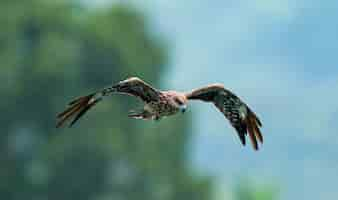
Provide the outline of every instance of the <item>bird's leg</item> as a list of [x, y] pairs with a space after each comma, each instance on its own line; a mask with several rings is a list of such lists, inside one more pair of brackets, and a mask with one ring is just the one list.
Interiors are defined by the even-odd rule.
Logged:
[[151, 119], [152, 115], [151, 113], [146, 110], [145, 110], [141, 109], [143, 110], [139, 110], [137, 111], [133, 110], [129, 111], [129, 113], [128, 117], [134, 118], [137, 119]]
[[152, 118], [154, 121], [158, 121], [162, 118], [161, 117], [157, 115], [153, 115]]

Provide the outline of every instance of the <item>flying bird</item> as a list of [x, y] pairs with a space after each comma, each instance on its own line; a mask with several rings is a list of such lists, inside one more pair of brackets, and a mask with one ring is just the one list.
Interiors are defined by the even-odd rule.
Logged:
[[173, 115], [180, 112], [184, 113], [187, 108], [188, 100], [200, 100], [200, 101], [213, 103], [218, 109], [229, 121], [236, 131], [242, 144], [246, 145], [246, 135], [248, 135], [254, 149], [258, 151], [258, 142], [263, 143], [263, 137], [261, 133], [260, 128], [262, 125], [258, 117], [242, 100], [229, 90], [225, 89], [222, 84], [213, 84], [187, 92], [167, 91], [161, 91], [154, 88], [139, 78], [135, 77], [131, 77], [118, 83], [85, 96], [80, 97], [70, 102], [67, 109], [61, 113], [57, 115], [58, 122], [56, 126], [61, 127], [67, 120], [72, 119], [70, 127], [76, 123], [80, 117], [81, 117], [91, 108], [106, 97], [113, 94], [120, 93], [137, 97], [145, 103], [142, 109], [137, 111], [130, 111], [128, 116], [132, 118], [148, 120], [148, 119], [157, 120], [161, 119], [163, 117]]

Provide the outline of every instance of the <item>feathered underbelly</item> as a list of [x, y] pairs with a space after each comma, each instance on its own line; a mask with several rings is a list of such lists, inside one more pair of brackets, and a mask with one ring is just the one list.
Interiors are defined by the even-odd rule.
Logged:
[[178, 112], [179, 110], [178, 108], [166, 102], [152, 102], [150, 103], [145, 105], [145, 110], [146, 110], [151, 113], [159, 117], [172, 115]]

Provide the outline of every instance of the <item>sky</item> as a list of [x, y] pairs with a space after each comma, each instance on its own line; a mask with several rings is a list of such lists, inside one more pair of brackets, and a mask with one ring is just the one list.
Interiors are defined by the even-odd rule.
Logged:
[[[185, 90], [216, 82], [221, 83], [241, 97], [258, 115], [263, 123], [262, 131], [265, 137], [265, 141], [260, 151], [254, 152], [250, 146], [242, 148], [235, 132], [220, 113], [211, 105], [195, 102], [191, 104], [189, 111], [194, 118], [193, 123], [194, 139], [190, 150], [193, 164], [201, 173], [215, 176], [221, 185], [231, 185], [241, 177], [249, 177], [261, 184], [276, 184], [280, 189], [280, 199], [334, 199], [338, 194], [337, 186], [338, 176], [338, 124], [336, 120], [338, 116], [338, 62], [336, 52], [338, 52], [338, 12], [338, 1], [330, 0], [325, 1], [285, 0], [187, 0], [128, 0], [146, 13], [153, 29], [167, 39], [171, 48], [171, 58], [165, 82], [166, 87]], [[123, 1], [100, 0], [96, 3], [117, 2], [127, 2]], [[230, 194], [226, 191], [223, 198], [228, 199]]]

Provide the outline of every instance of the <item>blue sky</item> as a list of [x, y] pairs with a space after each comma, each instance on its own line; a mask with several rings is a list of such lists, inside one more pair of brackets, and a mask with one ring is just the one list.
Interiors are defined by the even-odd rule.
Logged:
[[[187, 90], [214, 82], [220, 82], [240, 96], [256, 111], [264, 123], [263, 132], [265, 136], [265, 143], [260, 152], [253, 152], [250, 146], [242, 148], [234, 131], [217, 110], [210, 105], [199, 103], [192, 103], [190, 111], [194, 117], [193, 129], [195, 135], [191, 152], [194, 164], [201, 173], [217, 175], [220, 185], [233, 185], [240, 177], [247, 176], [260, 183], [277, 184], [281, 187], [281, 199], [334, 199], [338, 194], [337, 186], [338, 174], [338, 124], [336, 120], [338, 116], [338, 36], [338, 1], [272, 0], [184, 0], [128, 0], [145, 12], [149, 18], [154, 29], [168, 39], [172, 48], [170, 66], [165, 82], [168, 88]], [[226, 191], [218, 199], [228, 199], [231, 195], [230, 191]]]

